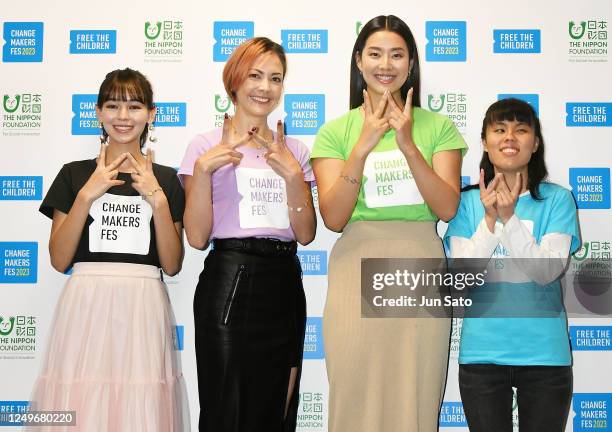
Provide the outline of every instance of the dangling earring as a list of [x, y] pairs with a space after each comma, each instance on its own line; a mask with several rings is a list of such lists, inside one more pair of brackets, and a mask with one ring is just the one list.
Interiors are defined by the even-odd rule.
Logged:
[[105, 135], [105, 131], [102, 123], [100, 123], [100, 128], [101, 130], [99, 138], [101, 145], [106, 144], [108, 139], [108, 135]]
[[155, 129], [153, 122], [148, 125], [148, 137], [149, 141], [153, 143], [157, 142], [157, 137], [154, 135]]

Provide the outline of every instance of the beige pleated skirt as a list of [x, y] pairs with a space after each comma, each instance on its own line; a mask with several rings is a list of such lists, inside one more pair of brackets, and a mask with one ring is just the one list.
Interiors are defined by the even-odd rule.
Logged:
[[331, 252], [329, 266], [329, 282], [323, 322], [325, 354], [329, 385], [329, 432], [432, 432], [438, 430], [439, 411], [444, 392], [448, 360], [451, 320], [444, 318], [361, 318], [360, 264], [362, 258], [377, 258], [444, 257], [443, 248], [434, 222], [360, 221], [348, 225]]

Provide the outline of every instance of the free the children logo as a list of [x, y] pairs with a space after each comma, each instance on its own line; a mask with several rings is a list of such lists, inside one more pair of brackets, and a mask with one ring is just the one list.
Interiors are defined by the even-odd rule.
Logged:
[[301, 250], [297, 252], [300, 262], [303, 275], [327, 275], [327, 251], [321, 250]]
[[567, 25], [568, 31], [568, 58], [570, 62], [608, 62], [608, 21], [592, 19], [588, 20], [582, 19], [569, 21]]
[[117, 30], [70, 30], [70, 46], [69, 50], [70, 54], [116, 54]]
[[254, 22], [250, 21], [215, 21], [213, 25], [213, 37], [214, 41], [213, 50], [213, 62], [225, 62], [236, 48], [246, 40], [254, 37]]
[[612, 102], [566, 102], [566, 127], [612, 127]]
[[30, 409], [30, 402], [28, 401], [0, 400], [0, 426], [23, 426], [22, 423], [17, 424], [12, 420], [11, 415], [28, 413]]
[[0, 313], [0, 359], [33, 359], [36, 352], [37, 334], [37, 317], [27, 314], [13, 314]]
[[3, 28], [3, 35], [4, 43], [2, 53], [3, 62], [43, 62], [43, 44], [44, 22], [5, 22]]
[[286, 30], [281, 30], [281, 43], [287, 54], [307, 54], [328, 53], [328, 30], [302, 30], [288, 29]]
[[183, 102], [158, 102], [156, 104], [157, 110], [154, 125], [157, 127], [182, 127], [186, 126], [187, 118], [187, 103]]
[[327, 402], [325, 393], [320, 389], [316, 390], [306, 389], [309, 391], [300, 392], [299, 397], [299, 404], [297, 416], [297, 426], [300, 431], [307, 432], [323, 431], [326, 430], [327, 408]]
[[158, 20], [146, 21], [144, 25], [144, 62], [182, 62], [183, 50], [184, 30], [183, 21], [170, 19]]
[[461, 91], [450, 91], [445, 93], [427, 94], [427, 107], [430, 111], [443, 114], [450, 118], [460, 132], [460, 133], [465, 134], [467, 130], [467, 123], [468, 101], [467, 95]]
[[43, 176], [0, 176], [0, 200], [42, 200]]
[[612, 351], [612, 326], [570, 326], [569, 330], [571, 341], [572, 351]]
[[2, 98], [2, 130], [4, 136], [39, 136], [41, 127], [43, 115], [43, 95], [37, 92], [24, 92], [22, 93], [16, 93], [4, 94]]
[[443, 402], [440, 412], [439, 421], [439, 427], [467, 427], [467, 422], [463, 408], [462, 402], [456, 402], [452, 401], [450, 402]]
[[493, 29], [493, 36], [494, 41], [493, 48], [493, 52], [497, 54], [524, 54], [541, 53], [541, 31], [538, 29], [524, 29], [520, 30], [500, 29]]

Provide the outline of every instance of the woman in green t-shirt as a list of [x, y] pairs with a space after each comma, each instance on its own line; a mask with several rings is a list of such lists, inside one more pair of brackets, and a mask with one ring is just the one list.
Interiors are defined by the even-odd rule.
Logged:
[[326, 226], [334, 231], [343, 233], [331, 252], [329, 268], [329, 286], [323, 325], [330, 393], [329, 432], [436, 431], [445, 382], [450, 332], [450, 318], [401, 318], [373, 319], [361, 318], [360, 266], [362, 258], [444, 257], [443, 246], [435, 231], [438, 218], [447, 221], [454, 216], [459, 202], [461, 158], [467, 146], [449, 118], [420, 109], [419, 55], [411, 31], [401, 19], [391, 15], [375, 17], [364, 26], [355, 43], [351, 59], [350, 112], [325, 124], [318, 133], [312, 153], [313, 166], [318, 186], [320, 211]]

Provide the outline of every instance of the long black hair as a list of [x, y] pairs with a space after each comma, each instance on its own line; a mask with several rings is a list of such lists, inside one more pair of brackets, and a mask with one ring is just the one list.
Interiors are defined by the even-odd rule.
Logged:
[[350, 109], [357, 108], [363, 104], [363, 90], [366, 89], [366, 84], [357, 66], [357, 54], [362, 55], [366, 42], [370, 35], [376, 32], [386, 30], [397, 34], [404, 39], [407, 46], [411, 65], [408, 78], [401, 88], [401, 95], [403, 100], [405, 100], [409, 89], [413, 87], [412, 106], [416, 107], [420, 107], [420, 85], [419, 60], [416, 43], [413, 35], [410, 29], [405, 22], [396, 16], [392, 15], [381, 15], [372, 19], [363, 26], [355, 42], [351, 57], [350, 92]]
[[[532, 106], [526, 102], [515, 98], [509, 98], [500, 100], [494, 103], [488, 108], [483, 121], [481, 133], [481, 138], [484, 142], [486, 138], [486, 131], [487, 127], [497, 122], [506, 121], [515, 121], [527, 124], [533, 129], [537, 145], [536, 151], [532, 154], [527, 167], [528, 173], [527, 186], [531, 196], [538, 201], [542, 199], [539, 193], [539, 185], [547, 178], [548, 174], [544, 158], [545, 150], [544, 140], [542, 134], [540, 121]], [[480, 164], [480, 169], [484, 169], [484, 175], [485, 185], [492, 181], [495, 175], [494, 167], [489, 158], [488, 152], [484, 152]], [[479, 188], [478, 184], [467, 186], [464, 190]]]

